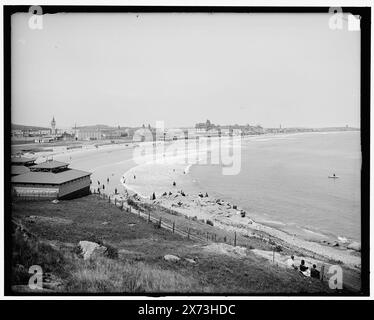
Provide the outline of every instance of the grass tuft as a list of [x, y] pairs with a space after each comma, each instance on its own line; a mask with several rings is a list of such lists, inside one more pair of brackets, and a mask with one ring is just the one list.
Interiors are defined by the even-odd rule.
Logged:
[[191, 277], [187, 277], [173, 271], [160, 269], [159, 267], [148, 265], [142, 262], [121, 262], [105, 258], [98, 258], [98, 259], [86, 261], [77, 261], [75, 268], [70, 277], [65, 290], [72, 292], [122, 292], [130, 293], [153, 292], [206, 292], [208, 289], [201, 286]]
[[26, 237], [24, 233], [18, 229], [14, 229], [12, 245], [13, 243], [12, 271], [12, 284], [16, 285], [19, 284], [27, 284], [31, 274], [28, 273], [29, 268], [34, 265], [39, 265], [42, 269], [44, 273], [53, 271], [62, 274], [66, 274], [67, 261], [65, 259], [62, 253], [47, 244], [42, 243], [31, 237]]

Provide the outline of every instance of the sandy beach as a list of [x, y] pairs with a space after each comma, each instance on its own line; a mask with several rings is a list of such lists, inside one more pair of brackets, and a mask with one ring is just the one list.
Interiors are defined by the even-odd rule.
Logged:
[[[149, 164], [132, 168], [124, 174], [126, 181], [126, 187], [133, 192], [144, 198], [144, 201], [149, 201], [151, 195], [155, 191], [156, 198], [155, 202], [165, 207], [172, 209], [190, 217], [197, 217], [197, 219], [211, 220], [214, 222], [214, 226], [247, 235], [258, 232], [265, 233], [273, 237], [280, 239], [291, 246], [294, 246], [308, 251], [312, 254], [320, 255], [325, 258], [331, 260], [339, 261], [353, 268], [360, 268], [361, 263], [361, 259], [354, 250], [350, 250], [341, 242], [338, 248], [332, 246], [337, 244], [330, 241], [322, 235], [312, 233], [301, 236], [289, 233], [280, 229], [275, 223], [269, 222], [270, 226], [256, 222], [250, 214], [246, 213], [245, 217], [242, 217], [240, 212], [241, 208], [222, 199], [215, 199], [206, 194], [204, 190], [196, 190], [196, 186], [191, 178], [185, 173], [185, 167], [177, 164]], [[173, 182], [176, 182], [176, 186], [173, 186]], [[185, 195], [181, 195], [181, 190]]]

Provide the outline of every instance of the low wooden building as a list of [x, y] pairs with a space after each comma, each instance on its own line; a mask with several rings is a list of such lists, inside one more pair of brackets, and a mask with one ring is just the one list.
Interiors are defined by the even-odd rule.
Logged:
[[68, 168], [69, 164], [52, 160], [28, 167], [30, 171], [22, 174], [12, 176], [12, 186], [13, 196], [25, 199], [45, 200], [54, 199], [69, 199], [78, 197], [88, 195], [90, 191], [90, 177], [91, 173], [84, 171]]
[[11, 168], [11, 176], [14, 176], [30, 172], [30, 169], [28, 167], [19, 165], [12, 165]]
[[35, 165], [35, 160], [34, 158], [30, 158], [18, 156], [15, 156], [11, 158], [11, 162], [12, 166], [24, 166], [29, 167]]

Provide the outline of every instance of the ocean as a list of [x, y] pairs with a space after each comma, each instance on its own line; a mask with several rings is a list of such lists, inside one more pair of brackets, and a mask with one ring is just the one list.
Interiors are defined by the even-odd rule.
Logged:
[[[361, 147], [359, 130], [349, 132], [312, 133], [266, 136], [261, 136], [255, 139], [243, 141], [241, 151], [241, 171], [236, 175], [222, 175], [222, 168], [218, 165], [193, 165], [190, 170], [190, 174], [197, 189], [207, 191], [210, 195], [227, 200], [240, 206], [259, 222], [281, 228], [288, 232], [311, 234], [317, 234], [331, 238], [344, 237], [360, 242], [360, 223], [361, 207], [360, 203]], [[339, 179], [332, 179], [327, 177], [335, 173]]]

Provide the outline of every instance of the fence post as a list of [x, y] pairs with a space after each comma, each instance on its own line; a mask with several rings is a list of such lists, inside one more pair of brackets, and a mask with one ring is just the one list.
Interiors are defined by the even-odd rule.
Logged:
[[148, 213], [148, 224], [150, 221], [150, 210]]
[[321, 267], [320, 276], [320, 280], [323, 281], [324, 279], [324, 273], [325, 265], [322, 265]]
[[236, 242], [237, 238], [236, 232], [235, 230], [234, 237], [234, 246], [236, 246]]
[[175, 220], [173, 223], [172, 231], [174, 234], [175, 230]]
[[108, 203], [110, 203], [110, 194], [108, 197]]

